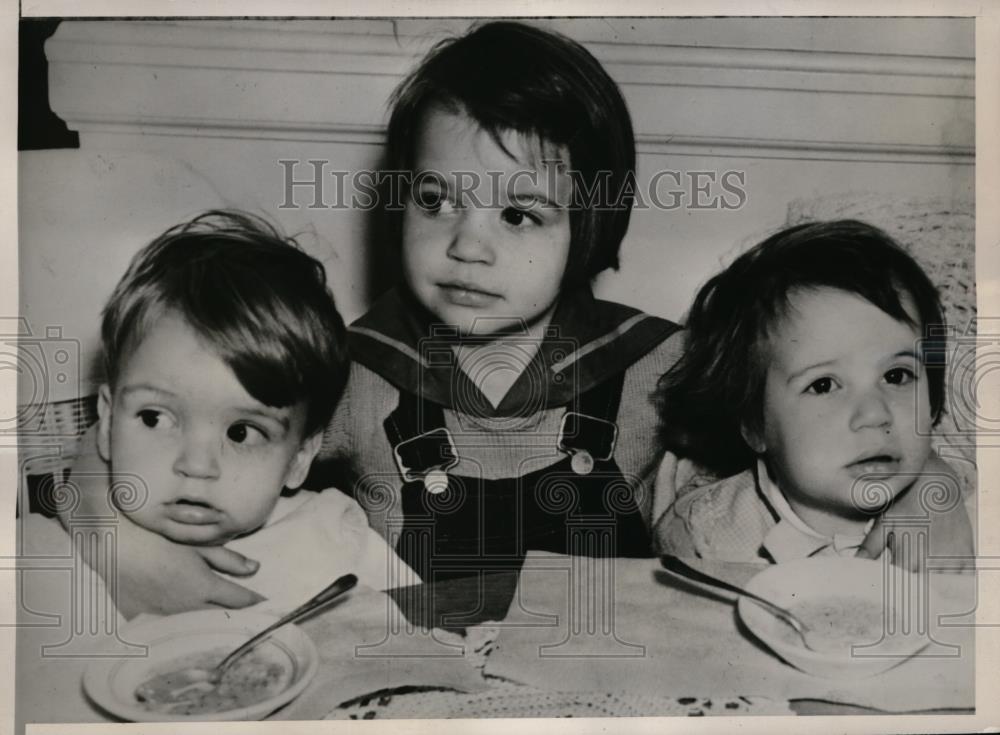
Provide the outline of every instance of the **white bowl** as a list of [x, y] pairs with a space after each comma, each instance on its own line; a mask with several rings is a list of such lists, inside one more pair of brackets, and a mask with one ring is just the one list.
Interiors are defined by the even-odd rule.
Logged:
[[822, 652], [808, 649], [792, 628], [749, 598], [741, 597], [738, 603], [739, 614], [748, 629], [782, 659], [804, 672], [825, 678], [852, 679], [873, 676], [888, 670], [916, 654], [930, 642], [929, 635], [918, 633], [917, 619], [930, 620], [930, 591], [925, 588], [927, 579], [892, 566], [885, 561], [838, 557], [818, 557], [772, 565], [751, 579], [745, 588], [795, 613], [798, 608], [824, 644]]
[[122, 719], [139, 722], [247, 720], [261, 719], [301, 694], [318, 669], [318, 655], [312, 640], [295, 625], [286, 625], [276, 631], [254, 651], [259, 655], [288, 667], [291, 674], [286, 686], [278, 693], [252, 705], [236, 709], [191, 715], [161, 713], [147, 709], [135, 697], [135, 688], [157, 674], [167, 672], [179, 659], [217, 649], [232, 650], [258, 632], [277, 620], [277, 616], [259, 612], [220, 609], [183, 613], [123, 626], [119, 633], [120, 639], [149, 647], [143, 657], [111, 657], [93, 662], [85, 669], [83, 684], [87, 695], [104, 710]]

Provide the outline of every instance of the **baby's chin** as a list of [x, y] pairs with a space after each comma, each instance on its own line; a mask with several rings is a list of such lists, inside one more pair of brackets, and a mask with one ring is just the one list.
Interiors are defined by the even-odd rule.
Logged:
[[885, 512], [898, 496], [906, 490], [912, 482], [913, 477], [899, 476], [858, 481], [852, 486], [850, 498], [852, 509], [861, 515], [870, 517]]
[[470, 337], [488, 337], [499, 333], [507, 327], [512, 320], [506, 317], [495, 317], [487, 315], [471, 315], [458, 309], [440, 308], [429, 310], [431, 321], [437, 327], [431, 335], [441, 337], [443, 343], [455, 338], [462, 339]]
[[525, 338], [530, 334], [528, 324], [524, 319], [507, 317], [479, 316], [471, 319], [441, 319], [441, 323], [447, 324], [453, 336], [459, 340], [478, 340], [482, 342], [487, 342], [511, 336]]
[[223, 528], [218, 524], [200, 525], [179, 523], [168, 519], [160, 519], [145, 522], [133, 518], [141, 526], [152, 532], [156, 533], [171, 541], [180, 544], [198, 546], [214, 546], [224, 544], [241, 534]]

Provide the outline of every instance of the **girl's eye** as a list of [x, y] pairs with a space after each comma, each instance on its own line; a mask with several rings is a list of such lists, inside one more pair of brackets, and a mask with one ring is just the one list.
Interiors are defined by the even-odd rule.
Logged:
[[501, 213], [501, 219], [508, 224], [519, 228], [527, 222], [531, 224], [540, 224], [540, 219], [535, 215], [526, 210], [513, 207], [505, 207]]
[[251, 446], [259, 445], [265, 443], [268, 439], [267, 434], [260, 429], [250, 424], [239, 422], [241, 423], [235, 423], [228, 427], [226, 433], [228, 439], [236, 444]]
[[903, 367], [899, 367], [891, 369], [885, 373], [884, 377], [887, 383], [891, 385], [906, 385], [915, 380], [917, 376], [911, 369]]
[[821, 395], [829, 393], [834, 389], [835, 385], [834, 381], [828, 377], [823, 377], [814, 381], [807, 387], [806, 392], [818, 395]]
[[425, 213], [431, 215], [447, 214], [453, 212], [455, 207], [447, 198], [441, 190], [434, 188], [424, 188], [416, 191], [413, 197], [413, 202]]
[[152, 409], [143, 409], [138, 412], [137, 416], [145, 427], [153, 429], [158, 428], [167, 428], [171, 422], [166, 414], [158, 410]]

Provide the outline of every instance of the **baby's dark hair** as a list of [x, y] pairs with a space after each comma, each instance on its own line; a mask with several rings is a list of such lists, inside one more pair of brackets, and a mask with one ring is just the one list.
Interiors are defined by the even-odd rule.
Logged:
[[260, 217], [234, 211], [212, 210], [166, 231], [136, 254], [103, 310], [102, 333], [106, 378], [114, 389], [124, 363], [154, 322], [169, 311], [180, 315], [234, 372], [242, 387], [255, 399], [268, 406], [286, 407], [303, 399], [307, 404], [306, 437], [318, 432], [328, 423], [345, 385], [348, 372], [346, 330], [327, 285], [324, 266]]
[[[741, 435], [741, 426], [760, 429], [768, 360], [768, 337], [788, 311], [791, 296], [804, 289], [833, 288], [861, 297], [895, 319], [914, 327], [923, 339], [921, 355], [927, 378], [932, 415], [935, 425], [940, 418], [944, 400], [944, 319], [938, 292], [920, 266], [884, 231], [859, 221], [843, 220], [799, 225], [780, 231], [747, 251], [700, 289], [687, 318], [687, 343], [683, 357], [660, 379], [658, 393], [662, 440], [667, 450], [693, 459], [719, 474], [731, 474], [748, 468], [756, 457]], [[920, 322], [915, 324], [903, 303], [908, 296]]]
[[479, 25], [465, 35], [438, 43], [394, 92], [387, 139], [387, 161], [391, 170], [412, 171], [418, 134], [424, 116], [432, 106], [470, 116], [503, 149], [501, 135], [509, 130], [535, 139], [542, 145], [566, 146], [573, 180], [573, 201], [570, 209], [571, 255], [563, 283], [585, 283], [607, 268], [617, 268], [620, 244], [628, 228], [634, 197], [635, 145], [631, 119], [621, 91], [600, 63], [580, 44], [560, 34], [518, 22], [500, 21]]

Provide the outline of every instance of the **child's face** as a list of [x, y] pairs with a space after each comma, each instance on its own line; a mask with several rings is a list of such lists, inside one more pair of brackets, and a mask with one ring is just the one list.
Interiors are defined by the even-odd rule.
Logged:
[[[932, 423], [927, 381], [917, 349], [918, 332], [860, 297], [837, 289], [824, 288], [793, 293], [790, 312], [770, 339], [770, 366], [766, 376], [763, 436], [757, 438], [777, 481], [789, 500], [838, 517], [860, 517], [859, 509], [872, 511], [885, 501], [884, 492], [866, 492], [854, 487], [863, 475], [888, 488], [893, 497], [912, 483], [928, 458]], [[903, 300], [908, 312], [917, 320], [908, 299]]]
[[[405, 209], [403, 235], [403, 264], [406, 281], [418, 300], [440, 321], [458, 327], [463, 335], [487, 335], [509, 328], [545, 326], [557, 300], [570, 249], [569, 205], [572, 185], [569, 175], [554, 163], [536, 162], [525, 139], [510, 131], [501, 137], [507, 153], [469, 117], [433, 107], [424, 117], [416, 147], [413, 194]], [[563, 153], [561, 162], [568, 168], [568, 154]]]
[[99, 401], [99, 449], [119, 479], [128, 482], [132, 474], [149, 495], [134, 511], [123, 502], [123, 511], [137, 524], [180, 543], [218, 544], [261, 526], [273, 508], [283, 486], [295, 487], [302, 482], [319, 444], [320, 434], [303, 441], [307, 413], [304, 401], [286, 408], [267, 407], [249, 395], [226, 364], [180, 316], [169, 311], [157, 319], [133, 353], [125, 358], [113, 396], [108, 386], [102, 386]]

